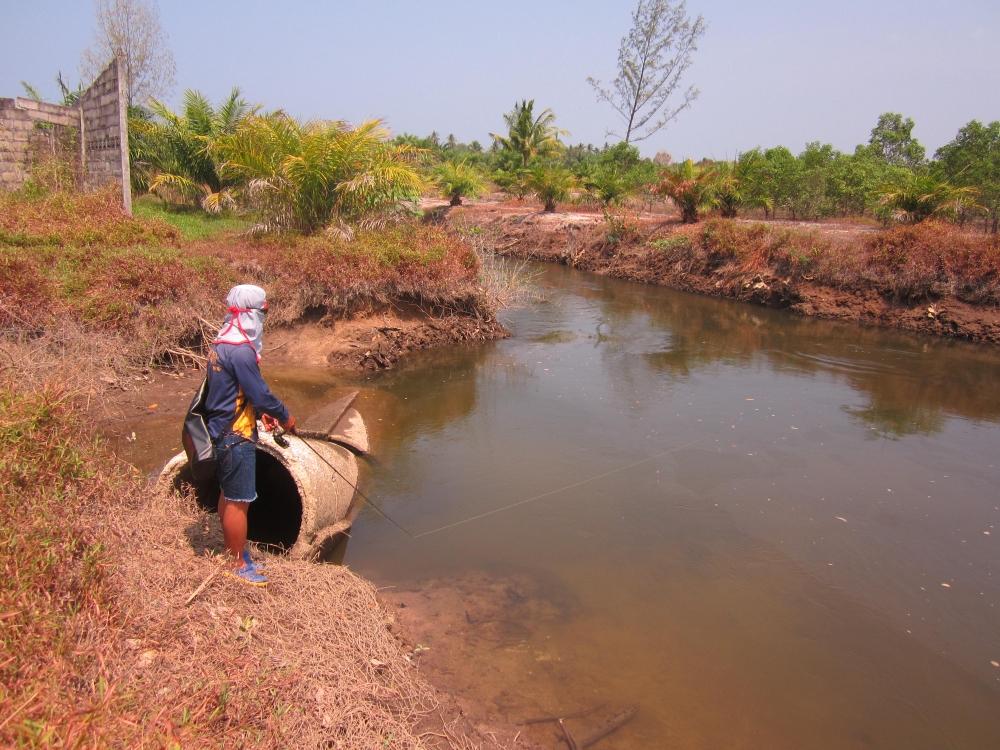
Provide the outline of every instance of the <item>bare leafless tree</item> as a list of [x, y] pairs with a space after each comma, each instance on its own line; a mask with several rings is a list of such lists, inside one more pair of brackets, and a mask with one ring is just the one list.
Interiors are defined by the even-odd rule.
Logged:
[[609, 90], [591, 76], [587, 80], [594, 87], [599, 100], [606, 101], [616, 110], [626, 124], [624, 142], [643, 140], [656, 133], [692, 103], [699, 93], [693, 86], [684, 90], [679, 101], [668, 103], [679, 87], [683, 75], [689, 66], [698, 41], [705, 31], [705, 23], [701, 14], [692, 20], [687, 14], [685, 0], [673, 4], [670, 0], [639, 0], [632, 16], [632, 26], [628, 34], [621, 40], [618, 58], [618, 74]]
[[81, 72], [86, 81], [92, 81], [118, 52], [123, 56], [128, 80], [128, 105], [143, 104], [151, 97], [162, 97], [174, 83], [175, 60], [167, 44], [167, 36], [161, 27], [158, 7], [155, 0], [95, 0], [96, 20], [96, 31], [94, 44], [84, 52], [81, 64]]

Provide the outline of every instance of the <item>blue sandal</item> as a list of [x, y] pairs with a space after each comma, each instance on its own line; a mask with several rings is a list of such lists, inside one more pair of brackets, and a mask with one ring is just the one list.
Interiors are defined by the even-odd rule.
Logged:
[[248, 585], [258, 587], [265, 587], [268, 582], [267, 578], [259, 573], [256, 568], [251, 565], [246, 565], [237, 569], [227, 571], [225, 574]]
[[254, 561], [251, 557], [248, 549], [244, 548], [241, 556], [245, 566], [252, 569], [256, 572], [262, 572], [264, 568], [264, 563]]

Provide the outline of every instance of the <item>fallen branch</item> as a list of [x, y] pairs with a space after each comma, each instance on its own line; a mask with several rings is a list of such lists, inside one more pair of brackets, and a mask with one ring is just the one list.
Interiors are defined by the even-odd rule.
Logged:
[[579, 750], [584, 750], [600, 741], [615, 732], [630, 721], [636, 714], [639, 706], [633, 705], [624, 709], [620, 712], [609, 719], [603, 727], [592, 734], [579, 743]]
[[566, 726], [563, 719], [558, 719], [558, 723], [567, 742], [570, 750], [579, 750], [579, 746]]
[[580, 718], [587, 716], [605, 707], [606, 703], [601, 703], [591, 708], [567, 714], [547, 716], [528, 719], [520, 722], [521, 725], [530, 725], [542, 723], [557, 722], [561, 720]]
[[197, 363], [202, 363], [207, 362], [207, 358], [197, 354], [189, 350], [184, 349], [166, 348], [166, 353], [183, 358], [188, 358], [193, 360]]

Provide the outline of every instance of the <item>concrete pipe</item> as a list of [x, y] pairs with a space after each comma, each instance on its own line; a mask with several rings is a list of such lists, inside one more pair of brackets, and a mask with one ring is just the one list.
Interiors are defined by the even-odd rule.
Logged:
[[[319, 439], [304, 440], [292, 434], [285, 435], [290, 446], [283, 448], [276, 444], [272, 434], [261, 432], [257, 448], [257, 465], [256, 476], [258, 497], [251, 505], [248, 516], [248, 537], [253, 542], [287, 552], [292, 557], [305, 558], [314, 556], [326, 542], [349, 530], [355, 509], [353, 504], [358, 475], [357, 458], [344, 447]], [[217, 506], [219, 489], [216, 481], [195, 483], [187, 469], [187, 456], [182, 452], [169, 461], [161, 472], [160, 480], [178, 491], [186, 484], [194, 488], [199, 504], [213, 511]]]

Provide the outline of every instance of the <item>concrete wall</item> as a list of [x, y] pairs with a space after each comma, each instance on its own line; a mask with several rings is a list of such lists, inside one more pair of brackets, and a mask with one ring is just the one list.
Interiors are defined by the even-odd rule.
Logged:
[[104, 70], [81, 97], [78, 103], [82, 125], [83, 189], [96, 189], [113, 182], [121, 186], [123, 205], [131, 215], [131, 195], [128, 151], [127, 100], [125, 67], [121, 59], [116, 59]]
[[17, 189], [29, 177], [33, 169], [48, 159], [53, 159], [69, 167], [71, 181], [75, 182], [81, 170], [78, 135], [80, 119], [79, 112], [74, 108], [37, 102], [22, 98], [0, 99], [0, 189]]
[[114, 184], [120, 187], [123, 207], [131, 214], [131, 198], [128, 147], [126, 78], [122, 61], [116, 58], [98, 77], [73, 107], [45, 103], [23, 98], [0, 98], [0, 189], [18, 189], [46, 157], [59, 157], [69, 165], [73, 180], [79, 189], [90, 190]]

